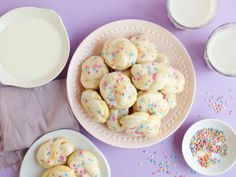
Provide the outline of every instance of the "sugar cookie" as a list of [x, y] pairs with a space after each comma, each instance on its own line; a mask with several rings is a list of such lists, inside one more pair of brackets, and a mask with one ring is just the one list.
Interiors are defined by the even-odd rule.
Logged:
[[128, 77], [120, 72], [113, 72], [106, 75], [102, 78], [102, 79], [100, 83], [100, 92], [102, 96], [107, 103], [109, 105], [119, 109], [125, 109], [130, 107], [135, 103], [137, 96], [137, 91], [133, 85]]
[[82, 67], [81, 77], [80, 79], [82, 84], [84, 88], [89, 89], [98, 89], [100, 81], [103, 76], [104, 75], [109, 73], [108, 68], [106, 64], [104, 62], [103, 58], [102, 58], [98, 56], [91, 56], [83, 62]]
[[168, 80], [166, 84], [162, 90], [167, 93], [170, 93], [177, 94], [182, 92], [184, 88], [185, 83], [185, 79], [183, 74], [177, 69], [172, 67], [169, 67], [168, 74]]
[[169, 105], [167, 101], [163, 98], [163, 95], [156, 91], [149, 91], [145, 92], [139, 92], [137, 100], [133, 107], [133, 110], [139, 112], [145, 112], [150, 114], [151, 115], [156, 115], [160, 117], [161, 118], [165, 117], [169, 111]]
[[155, 115], [150, 115], [144, 112], [136, 112], [130, 115], [126, 116], [125, 116], [121, 118], [122, 125], [124, 129], [127, 134], [131, 134], [135, 136], [139, 136], [154, 137], [158, 135], [160, 126], [161, 126], [161, 119], [159, 116]]
[[101, 97], [96, 91], [92, 90], [85, 90], [84, 92], [83, 90], [81, 97], [81, 101], [82, 105], [86, 111], [90, 114], [95, 121], [98, 122], [104, 123], [107, 119], [109, 115], [109, 110], [107, 105], [105, 101], [103, 101]]
[[88, 151], [84, 150], [76, 150], [69, 158], [67, 164], [75, 173], [77, 177], [100, 177], [101, 173], [99, 166], [99, 163], [97, 157], [92, 153]]
[[160, 92], [162, 93], [160, 94], [162, 94], [164, 99], [168, 102], [170, 109], [171, 109], [175, 108], [177, 104], [176, 95], [171, 93]]
[[138, 51], [136, 47], [127, 39], [122, 37], [117, 37], [119, 38], [116, 38], [106, 41], [103, 47], [102, 54], [103, 57], [107, 65], [114, 69], [119, 70], [124, 70], [128, 68], [136, 62], [138, 55]]
[[121, 117], [128, 115], [129, 111], [128, 109], [119, 109], [111, 108], [110, 110], [110, 114], [108, 119], [107, 119], [106, 123], [109, 129], [114, 131], [119, 132], [123, 130], [122, 126], [120, 122]]
[[42, 144], [37, 152], [37, 153], [36, 157], [38, 162], [41, 167], [48, 169], [55, 166], [65, 164], [67, 160], [67, 157], [74, 151], [74, 147], [70, 141], [68, 139], [64, 138], [57, 138], [55, 139], [46, 141], [44, 144]]
[[42, 177], [76, 177], [75, 173], [74, 172], [71, 168], [68, 167], [63, 165], [58, 165], [60, 166], [57, 166], [48, 170], [45, 172], [44, 173]]
[[155, 61], [159, 63], [163, 63], [169, 65], [170, 63], [168, 62], [170, 62], [168, 57], [162, 53], [160, 53], [158, 52], [156, 56], [156, 57]]
[[143, 63], [155, 61], [157, 52], [156, 47], [154, 43], [150, 41], [149, 40], [147, 36], [143, 34], [139, 34], [141, 35], [137, 35], [131, 38], [130, 41], [137, 47], [138, 51], [138, 57], [136, 63]]
[[167, 65], [155, 62], [151, 62], [149, 63], [140, 64], [136, 64], [131, 68], [132, 80], [132, 81], [137, 89], [144, 90], [159, 90], [163, 88], [166, 84], [168, 79], [168, 67]]

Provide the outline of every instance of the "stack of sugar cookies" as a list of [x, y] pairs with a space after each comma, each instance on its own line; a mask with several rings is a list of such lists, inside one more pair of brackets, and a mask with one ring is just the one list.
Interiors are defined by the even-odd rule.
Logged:
[[80, 149], [75, 149], [74, 145], [67, 139], [65, 138], [60, 137], [55, 139], [49, 140], [42, 144], [38, 150], [36, 157], [39, 165], [43, 168], [48, 170], [43, 173], [42, 177], [100, 177], [100, 171], [99, 164], [98, 160], [94, 154], [86, 150]]
[[105, 123], [110, 130], [117, 132], [123, 131], [134, 136], [141, 136], [154, 137], [158, 135], [161, 124], [161, 120], [168, 114], [169, 110], [176, 107], [176, 95], [183, 91], [185, 83], [185, 79], [182, 73], [177, 69], [170, 66], [168, 57], [162, 53], [158, 52], [154, 43], [150, 41], [146, 35], [143, 34], [134, 36], [129, 39], [123, 37], [119, 37], [106, 41], [103, 47], [101, 56], [92, 56], [86, 59], [82, 64], [81, 83], [85, 89], [82, 93], [81, 98], [81, 102], [83, 107], [91, 116], [96, 122]]

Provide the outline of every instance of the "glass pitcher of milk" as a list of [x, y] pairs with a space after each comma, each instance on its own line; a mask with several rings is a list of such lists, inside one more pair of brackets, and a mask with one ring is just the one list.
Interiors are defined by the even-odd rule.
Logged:
[[176, 28], [183, 29], [191, 29], [200, 28], [210, 23], [214, 18], [218, 9], [218, 5], [219, 1], [217, 0], [167, 0], [167, 6], [168, 16], [171, 21], [175, 26]]
[[228, 23], [223, 25], [219, 27], [214, 31], [212, 33], [208, 39], [208, 41], [204, 51], [204, 58], [206, 63], [209, 68], [214, 70], [221, 74], [228, 76], [236, 76], [236, 22], [232, 22], [234, 23]]

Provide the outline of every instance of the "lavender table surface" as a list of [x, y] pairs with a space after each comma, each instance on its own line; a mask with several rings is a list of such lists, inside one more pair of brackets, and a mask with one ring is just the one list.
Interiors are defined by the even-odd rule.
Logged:
[[[188, 127], [196, 121], [207, 118], [214, 118], [222, 120], [231, 124], [236, 130], [236, 103], [234, 97], [236, 94], [236, 78], [231, 78], [222, 76], [208, 69], [205, 65], [202, 59], [202, 53], [208, 37], [214, 28], [226, 22], [236, 21], [236, 13], [235, 9], [236, 5], [236, 0], [221, 0], [218, 14], [215, 20], [209, 25], [201, 29], [183, 31], [175, 29], [167, 17], [166, 4], [166, 0], [101, 0], [97, 1], [91, 0], [42, 0], [38, 1], [30, 0], [23, 0], [19, 1], [13, 0], [0, 0], [0, 15], [16, 7], [31, 6], [47, 8], [51, 8], [60, 14], [68, 31], [71, 43], [71, 56], [79, 44], [87, 35], [98, 27], [112, 21], [123, 19], [129, 19], [133, 18], [147, 20], [158, 24], [164, 27], [173, 33], [183, 42], [190, 54], [196, 71], [197, 82], [196, 97], [191, 111], [187, 119], [177, 132], [162, 143], [154, 145], [148, 148], [129, 150], [117, 148], [107, 145], [97, 140], [83, 130], [82, 132], [98, 146], [108, 159], [111, 169], [112, 177], [135, 177], [164, 176], [193, 176], [202, 176], [192, 171], [185, 162], [182, 156], [181, 147], [182, 138]], [[10, 168], [0, 172], [0, 177], [17, 177], [19, 173]], [[231, 177], [236, 173], [236, 165], [231, 170], [220, 176]], [[224, 109], [216, 113], [216, 105], [224, 106]], [[64, 71], [59, 77], [65, 76], [66, 71], [66, 67]], [[215, 105], [210, 108], [212, 102]]]

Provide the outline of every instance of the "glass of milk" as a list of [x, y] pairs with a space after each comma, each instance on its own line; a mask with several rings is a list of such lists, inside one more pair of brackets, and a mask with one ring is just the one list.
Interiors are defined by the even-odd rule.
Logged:
[[169, 18], [175, 26], [176, 28], [183, 29], [193, 29], [200, 28], [208, 24], [213, 20], [216, 15], [218, 8], [219, 1], [217, 0], [167, 0], [167, 6], [168, 16]]
[[204, 53], [204, 59], [209, 68], [214, 70], [220, 73], [221, 74], [228, 76], [236, 76], [236, 22], [232, 23], [228, 23], [223, 25], [219, 27], [214, 31], [213, 32], [208, 39], [207, 45], [206, 45]]

